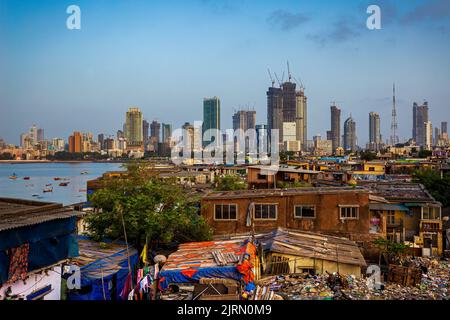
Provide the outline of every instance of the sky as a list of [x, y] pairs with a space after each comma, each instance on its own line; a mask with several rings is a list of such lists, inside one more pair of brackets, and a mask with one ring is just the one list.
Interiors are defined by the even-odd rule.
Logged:
[[[412, 129], [412, 103], [429, 101], [430, 118], [434, 126], [450, 119], [450, 0], [313, 0], [277, 1], [251, 0], [132, 0], [26, 0], [0, 0], [0, 137], [10, 143], [19, 144], [21, 134], [34, 124], [44, 129], [46, 138], [60, 137], [66, 138], [74, 131], [113, 134], [122, 127], [127, 109], [131, 107], [139, 107], [148, 121], [157, 120], [178, 128], [185, 122], [201, 121], [203, 97], [219, 96], [221, 100], [222, 129], [232, 127], [232, 115], [235, 109], [250, 107], [257, 111], [257, 123], [266, 124], [267, 111], [266, 92], [271, 83], [267, 70], [287, 78], [287, 60], [293, 76], [304, 84], [308, 102], [308, 139], [317, 134], [325, 135], [330, 126], [330, 103], [335, 100], [342, 110], [341, 125], [350, 114], [356, 122], [359, 146], [365, 146], [368, 139], [369, 111], [380, 113], [383, 139], [389, 138], [392, 106], [392, 83], [396, 82], [399, 134], [401, 141], [410, 138]], [[367, 7], [372, 4], [381, 6], [381, 30], [370, 30], [366, 27]], [[68, 5], [78, 5], [81, 10], [81, 30], [69, 30], [66, 26]]]

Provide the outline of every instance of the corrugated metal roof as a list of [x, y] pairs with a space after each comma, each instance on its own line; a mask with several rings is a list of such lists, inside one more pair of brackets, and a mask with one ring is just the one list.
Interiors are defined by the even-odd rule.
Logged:
[[18, 199], [0, 198], [0, 231], [2, 231], [34, 225], [58, 219], [63, 219], [75, 216], [82, 216], [84, 213], [76, 211], [70, 207], [65, 207], [61, 204]]

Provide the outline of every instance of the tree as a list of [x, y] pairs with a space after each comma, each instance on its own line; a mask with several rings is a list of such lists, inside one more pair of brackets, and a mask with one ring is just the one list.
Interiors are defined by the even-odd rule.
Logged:
[[414, 181], [423, 184], [425, 188], [429, 191], [434, 198], [442, 203], [443, 207], [450, 207], [450, 174], [446, 173], [441, 179], [441, 175], [438, 172], [431, 169], [423, 169], [416, 171], [413, 175]]
[[91, 236], [98, 241], [104, 238], [115, 239], [124, 239], [125, 231], [129, 242], [134, 245], [140, 250], [146, 243], [155, 246], [172, 242], [184, 242], [209, 240], [212, 235], [212, 230], [198, 213], [198, 200], [190, 195], [180, 186], [173, 181], [163, 180], [153, 173], [149, 166], [138, 162], [127, 163], [127, 173], [124, 177], [106, 180], [103, 188], [95, 191], [91, 198], [92, 204], [96, 211], [92, 214], [87, 216], [88, 230]]
[[375, 153], [368, 151], [362, 151], [360, 155], [361, 159], [361, 160], [370, 161], [375, 160], [377, 157]]
[[217, 183], [217, 188], [215, 188], [219, 191], [228, 191], [239, 190], [243, 190], [247, 189], [247, 185], [243, 179], [240, 176], [236, 175], [226, 175], [228, 176], [219, 177]]
[[432, 151], [428, 150], [421, 150], [420, 152], [419, 150], [418, 157], [421, 158], [427, 158], [432, 156]]

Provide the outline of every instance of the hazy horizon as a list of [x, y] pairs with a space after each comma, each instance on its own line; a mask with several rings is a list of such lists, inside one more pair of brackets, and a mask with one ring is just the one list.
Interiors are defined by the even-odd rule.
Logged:
[[[135, 0], [59, 1], [55, 0], [27, 1], [1, 0], [0, 5], [0, 62], [0, 137], [13, 144], [19, 144], [20, 133], [27, 132], [32, 123], [44, 129], [46, 138], [61, 137], [66, 139], [74, 131], [113, 134], [122, 127], [127, 109], [134, 106], [141, 109], [146, 120], [150, 122], [155, 119], [178, 128], [184, 123], [202, 120], [203, 97], [219, 96], [221, 100], [222, 129], [231, 128], [233, 110], [248, 107], [256, 109], [258, 124], [265, 124], [267, 115], [266, 91], [271, 84], [266, 68], [287, 79], [286, 60], [290, 63], [291, 73], [305, 84], [308, 101], [308, 140], [318, 133], [325, 137], [330, 125], [329, 103], [335, 100], [342, 111], [341, 125], [350, 114], [356, 120], [358, 144], [364, 147], [368, 139], [369, 111], [380, 113], [383, 141], [389, 138], [392, 102], [392, 83], [396, 83], [399, 135], [401, 141], [411, 137], [413, 102], [428, 101], [433, 127], [440, 126], [441, 121], [450, 121], [450, 0], [374, 1], [243, 1], [238, 3], [230, 0], [154, 1]], [[366, 29], [367, 7], [371, 4], [380, 5], [382, 12], [382, 30]], [[81, 8], [81, 30], [67, 30], [66, 25], [66, 8], [73, 3]]]

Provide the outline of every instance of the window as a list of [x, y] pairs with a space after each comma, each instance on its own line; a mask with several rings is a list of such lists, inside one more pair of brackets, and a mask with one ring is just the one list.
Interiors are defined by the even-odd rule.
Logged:
[[390, 210], [388, 211], [387, 212], [387, 224], [391, 225], [395, 224], [395, 211]]
[[441, 219], [440, 211], [440, 207], [422, 207], [422, 219], [425, 220], [437, 220]]
[[305, 205], [301, 206], [295, 206], [295, 210], [294, 214], [295, 218], [303, 218], [314, 219], [315, 217], [315, 206], [311, 205]]
[[277, 204], [255, 204], [255, 210], [254, 215], [255, 219], [264, 220], [276, 220], [277, 218]]
[[340, 206], [340, 219], [353, 220], [354, 220], [358, 219], [359, 215], [359, 207], [355, 206]]
[[237, 220], [237, 205], [235, 204], [215, 204], [215, 220]]

